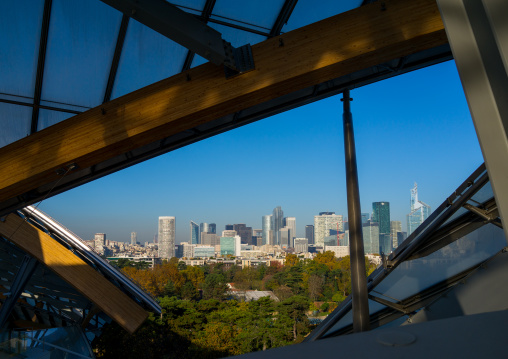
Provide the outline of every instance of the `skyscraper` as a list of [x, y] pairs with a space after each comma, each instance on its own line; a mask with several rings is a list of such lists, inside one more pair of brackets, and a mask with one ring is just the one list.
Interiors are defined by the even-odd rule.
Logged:
[[418, 195], [417, 184], [416, 182], [411, 190], [411, 197], [410, 201], [411, 211], [407, 216], [407, 234], [408, 236], [419, 226], [427, 219], [431, 212], [430, 206], [421, 201], [418, 200]]
[[372, 218], [371, 221], [379, 224], [379, 242], [380, 248], [378, 253], [382, 253], [387, 254], [392, 252], [391, 238], [390, 217], [390, 207], [389, 202], [373, 202], [372, 206], [373, 206]]
[[135, 232], [131, 232], [131, 245], [135, 245], [137, 242], [137, 233]]
[[391, 221], [390, 224], [391, 229], [390, 230], [391, 235], [392, 245], [393, 248], [397, 248], [398, 244], [398, 232], [402, 232], [402, 228], [401, 223], [400, 221]]
[[314, 241], [317, 246], [323, 246], [325, 237], [330, 236], [330, 230], [337, 231], [334, 233], [343, 232], [343, 215], [337, 215], [333, 212], [320, 212], [319, 216], [314, 216]]
[[230, 224], [226, 224], [228, 225], [225, 225], [225, 230], [234, 230], [234, 226]]
[[200, 242], [200, 227], [196, 222], [190, 221], [190, 244], [199, 244]]
[[287, 248], [292, 247], [291, 239], [292, 235], [291, 230], [289, 227], [284, 227], [279, 230], [280, 234], [280, 240], [281, 240], [280, 244], [281, 248]]
[[200, 223], [199, 227], [200, 233], [208, 233], [209, 231], [209, 227], [208, 223]]
[[380, 247], [379, 240], [380, 239], [379, 232], [379, 223], [369, 221], [365, 224], [363, 224], [363, 236], [364, 248], [365, 254], [379, 254]]
[[[284, 226], [290, 228], [291, 232], [291, 235], [290, 242], [291, 244], [294, 237], [295, 239], [296, 235], [296, 218], [294, 217], [285, 217], [284, 220]], [[290, 245], [291, 247], [293, 246], [291, 245]]]
[[276, 245], [280, 245], [281, 241], [280, 236], [280, 232], [279, 232], [283, 227], [283, 212], [280, 206], [274, 208], [272, 215], [271, 222], [271, 229], [273, 232], [273, 238], [274, 236], [273, 244]]
[[208, 226], [208, 233], [211, 233], [216, 234], [216, 224], [214, 223], [210, 223]]
[[175, 233], [176, 221], [174, 216], [159, 216], [158, 235], [158, 247], [159, 257], [163, 259], [169, 259], [175, 256]]
[[271, 246], [270, 239], [271, 223], [271, 219], [272, 215], [266, 215], [262, 216], [262, 230], [263, 244], [270, 244]]
[[308, 244], [314, 244], [314, 225], [306, 225], [305, 228], [305, 237], [307, 238], [308, 242]]

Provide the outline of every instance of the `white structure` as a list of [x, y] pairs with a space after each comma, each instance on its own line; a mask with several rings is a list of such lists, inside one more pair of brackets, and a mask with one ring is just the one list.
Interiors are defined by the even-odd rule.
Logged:
[[332, 212], [323, 212], [319, 214], [321, 215], [314, 216], [314, 241], [317, 246], [323, 246], [325, 237], [329, 236], [329, 231], [332, 230], [339, 231], [343, 231], [343, 215], [337, 215]]
[[291, 232], [290, 233], [291, 237], [289, 238], [290, 240], [290, 246], [292, 246], [293, 240], [296, 236], [296, 218], [294, 217], [287, 217], [284, 219], [285, 223], [285, 227], [290, 228]]
[[159, 216], [158, 235], [158, 247], [159, 257], [163, 259], [169, 259], [175, 256], [175, 236], [176, 220], [174, 216]]
[[334, 253], [335, 257], [340, 258], [345, 257], [350, 255], [350, 247], [348, 246], [325, 246], [324, 251], [330, 251]]
[[131, 232], [131, 245], [136, 245], [137, 241], [137, 233], [135, 232]]

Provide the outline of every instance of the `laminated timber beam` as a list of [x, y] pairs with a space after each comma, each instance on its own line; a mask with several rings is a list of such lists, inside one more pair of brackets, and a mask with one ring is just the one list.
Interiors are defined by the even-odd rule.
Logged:
[[[373, 3], [267, 40], [252, 47], [256, 70], [225, 80], [223, 69], [208, 63], [179, 74], [121, 97], [52, 126], [0, 149], [0, 214], [22, 206], [14, 203], [21, 197], [23, 205], [34, 202], [33, 198], [43, 190], [47, 193], [72, 163], [80, 170], [93, 169], [97, 165], [173, 136], [183, 135], [196, 127], [211, 124], [215, 120], [304, 89], [395, 59], [448, 44], [444, 28], [435, 0], [387, 0]], [[75, 186], [90, 180], [85, 178]]]
[[81, 293], [131, 334], [141, 325], [149, 314], [124, 293], [64, 246], [42, 231], [31, 225], [15, 214], [9, 214], [0, 224], [0, 234], [45, 265]]

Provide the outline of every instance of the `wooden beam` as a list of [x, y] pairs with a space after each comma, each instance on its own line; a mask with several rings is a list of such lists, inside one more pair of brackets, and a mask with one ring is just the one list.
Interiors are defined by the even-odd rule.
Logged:
[[10, 214], [4, 221], [0, 221], [0, 234], [45, 265], [80, 292], [125, 329], [132, 333], [141, 325], [149, 314], [119, 289], [61, 244], [48, 235], [25, 221], [15, 214]]
[[446, 44], [447, 39], [435, 0], [387, 0], [373, 3], [267, 40], [252, 47], [256, 70], [226, 80], [222, 68], [208, 63], [131, 93], [71, 118], [11, 144], [0, 149], [0, 202], [7, 200], [58, 180], [56, 171], [74, 162], [81, 168], [87, 168], [132, 150], [225, 116], [278, 97], [407, 55]]

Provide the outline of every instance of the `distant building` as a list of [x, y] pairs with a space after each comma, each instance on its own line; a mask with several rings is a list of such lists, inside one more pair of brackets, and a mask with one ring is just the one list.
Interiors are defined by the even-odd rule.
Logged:
[[376, 222], [370, 222], [363, 225], [363, 236], [364, 248], [365, 254], [379, 254], [380, 247], [379, 244], [379, 224]]
[[208, 226], [208, 233], [212, 233], [214, 234], [218, 233], [216, 231], [216, 224], [214, 223], [210, 223]]
[[418, 195], [417, 184], [416, 182], [411, 190], [411, 201], [410, 199], [411, 212], [407, 216], [407, 234], [408, 236], [426, 220], [429, 216], [431, 212], [431, 207], [423, 202], [418, 200]]
[[280, 235], [279, 235], [281, 243], [280, 241], [280, 244], [281, 248], [287, 248], [292, 247], [291, 239], [292, 237], [291, 229], [287, 227], [284, 227], [279, 230]]
[[196, 222], [190, 221], [190, 243], [193, 244], [199, 244], [200, 242], [200, 227]]
[[214, 246], [216, 245], [220, 245], [220, 236], [214, 233], [201, 233], [201, 244], [206, 245]]
[[314, 240], [316, 245], [322, 247], [324, 244], [324, 238], [329, 235], [329, 230], [334, 230], [338, 232], [343, 232], [343, 215], [337, 215], [333, 212], [320, 212], [319, 216], [314, 216]]
[[[407, 232], [397, 232], [397, 248], [407, 237]], [[394, 248], [396, 248], [395, 245]]]
[[340, 258], [345, 257], [350, 255], [350, 250], [349, 246], [330, 246], [326, 245], [324, 248], [324, 251], [330, 251], [334, 253], [335, 257]]
[[238, 233], [234, 230], [224, 230], [222, 233], [222, 237], [234, 237], [238, 235]]
[[271, 229], [273, 232], [273, 243], [270, 244], [276, 245], [280, 245], [281, 243], [280, 235], [280, 231], [283, 227], [283, 212], [280, 206], [277, 206], [273, 211], [271, 219]]
[[370, 214], [368, 213], [361, 213], [362, 223], [362, 225], [368, 223], [366, 222], [370, 220]]
[[137, 242], [137, 233], [135, 232], [131, 232], [131, 245], [135, 245]]
[[199, 227], [200, 231], [200, 233], [208, 233], [209, 231], [209, 227], [208, 223], [200, 223]]
[[371, 222], [379, 224], [379, 244], [380, 248], [378, 253], [388, 254], [392, 252], [391, 230], [390, 215], [390, 206], [389, 202], [373, 202], [372, 206], [373, 210]]
[[221, 255], [225, 255], [240, 256], [241, 252], [241, 239], [238, 235], [233, 237], [221, 237], [220, 240], [220, 246], [221, 252], [220, 250]]
[[391, 221], [390, 224], [390, 229], [392, 245], [393, 248], [397, 248], [399, 242], [398, 241], [398, 232], [402, 232], [402, 230], [401, 221]]
[[158, 247], [159, 257], [163, 259], [169, 259], [175, 256], [175, 233], [176, 221], [174, 216], [159, 216], [158, 235]]
[[294, 241], [294, 248], [296, 253], [307, 253], [308, 251], [308, 239], [306, 238], [295, 238]]
[[308, 241], [308, 244], [314, 244], [314, 225], [306, 225], [305, 228], [305, 236]]
[[234, 230], [234, 229], [233, 225], [229, 224], [228, 224], [226, 225], [225, 226], [225, 230]]
[[233, 228], [241, 238], [241, 243], [246, 244], [252, 244], [252, 227], [247, 227], [246, 224], [235, 224], [234, 223]]
[[272, 215], [265, 215], [263, 216], [262, 217], [262, 230], [263, 244], [267, 244], [271, 245], [274, 244], [270, 242], [270, 232], [272, 228], [271, 227], [271, 221]]
[[105, 246], [106, 244], [106, 234], [104, 233], [97, 233], [96, 235], [95, 233], [94, 240], [95, 248], [99, 247], [100, 246]]
[[195, 247], [194, 248], [193, 258], [206, 258], [215, 257], [215, 247], [213, 246], [209, 246], [199, 245]]
[[284, 226], [290, 228], [291, 232], [291, 236], [290, 241], [292, 245], [293, 242], [293, 238], [297, 237], [296, 236], [296, 218], [294, 217], [285, 217], [284, 220]]
[[194, 249], [196, 245], [197, 244], [193, 244], [186, 242], [182, 242], [181, 244], [183, 248], [183, 255], [182, 257], [189, 259], [194, 257]]

